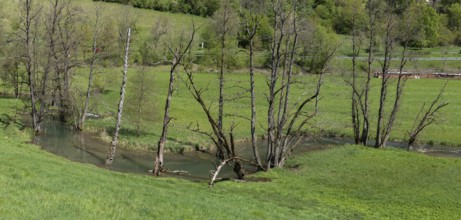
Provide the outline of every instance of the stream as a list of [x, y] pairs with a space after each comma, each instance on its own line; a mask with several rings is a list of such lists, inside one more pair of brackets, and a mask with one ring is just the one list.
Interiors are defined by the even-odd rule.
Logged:
[[[51, 121], [44, 124], [44, 133], [34, 138], [33, 142], [41, 146], [42, 149], [73, 161], [92, 164], [100, 167], [104, 167], [106, 155], [109, 145], [93, 135], [83, 132], [76, 131], [67, 126], [60, 123]], [[215, 160], [214, 156], [210, 154], [196, 151], [179, 154], [166, 153], [164, 157], [165, 162], [164, 167], [173, 172], [179, 172], [182, 174], [167, 174], [167, 176], [177, 176], [188, 179], [197, 181], [209, 179], [210, 171], [214, 169], [213, 161]], [[153, 168], [154, 152], [138, 151], [129, 151], [121, 149], [117, 149], [116, 156], [111, 169], [116, 171], [143, 174], [148, 174]], [[294, 154], [304, 153], [309, 151], [329, 148], [353, 142], [351, 138], [310, 138], [305, 140], [300, 147], [295, 150]], [[420, 146], [419, 151], [432, 156], [451, 157], [461, 157], [461, 149], [454, 147], [436, 146]], [[237, 144], [236, 148], [240, 157], [247, 158], [252, 158], [252, 150], [248, 146], [248, 142]], [[230, 166], [225, 166], [220, 174], [220, 177], [234, 177], [235, 175]], [[389, 145], [396, 147], [402, 147], [403, 145], [397, 142], [391, 142]], [[251, 172], [255, 170], [254, 166], [247, 164], [246, 169]], [[265, 145], [264, 140], [259, 143], [260, 149], [264, 149]], [[264, 157], [265, 153], [262, 150], [260, 156]]]

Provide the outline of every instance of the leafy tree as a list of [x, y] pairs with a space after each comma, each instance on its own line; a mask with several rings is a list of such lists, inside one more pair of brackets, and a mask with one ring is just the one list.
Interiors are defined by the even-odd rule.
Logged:
[[338, 40], [335, 34], [324, 27], [314, 24], [309, 25], [316, 25], [310, 28], [311, 30], [300, 34], [299, 38], [302, 49], [300, 53], [300, 58], [296, 62], [303, 70], [310, 73], [317, 74], [321, 73], [324, 69], [326, 64], [329, 60], [331, 55], [336, 49]]
[[460, 31], [461, 29], [461, 4], [459, 3], [454, 3], [456, 4], [452, 4], [448, 9], [448, 14], [447, 12], [448, 18], [448, 28], [453, 31]]
[[362, 1], [352, 0], [341, 1], [336, 7], [336, 11], [335, 15], [333, 19], [333, 27], [336, 32], [340, 34], [349, 34], [352, 30], [354, 25], [360, 25], [365, 23], [366, 18], [365, 13], [363, 9], [363, 5]]
[[431, 47], [435, 46], [438, 44], [439, 32], [439, 16], [433, 8], [426, 5], [423, 5], [418, 7], [418, 11], [422, 12], [421, 18], [420, 21], [423, 27], [422, 27], [424, 31], [424, 41], [422, 42], [422, 46], [426, 46]]

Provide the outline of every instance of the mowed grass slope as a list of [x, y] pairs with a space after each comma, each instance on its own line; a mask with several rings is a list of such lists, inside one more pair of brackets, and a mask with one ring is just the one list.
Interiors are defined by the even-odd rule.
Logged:
[[[209, 189], [205, 182], [195, 183], [183, 180], [113, 172], [90, 165], [72, 162], [41, 150], [36, 145], [26, 144], [29, 137], [11, 126], [0, 131], [0, 217], [7, 219], [60, 219], [67, 218], [90, 219], [143, 219], [147, 218], [178, 219], [364, 219], [460, 219], [461, 171], [461, 160], [457, 159], [438, 158], [397, 150], [379, 150], [357, 146], [346, 146], [297, 156], [290, 160], [287, 169], [261, 173], [254, 176], [272, 181], [239, 183], [233, 182], [222, 182]], [[7, 102], [2, 98], [2, 106]]]

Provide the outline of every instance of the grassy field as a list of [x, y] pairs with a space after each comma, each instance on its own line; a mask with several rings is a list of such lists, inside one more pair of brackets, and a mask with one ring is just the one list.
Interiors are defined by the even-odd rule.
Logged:
[[[349, 109], [349, 98], [350, 90], [341, 75], [347, 73], [351, 68], [350, 59], [341, 58], [333, 61], [331, 70], [332, 74], [326, 77], [321, 95], [320, 114], [312, 121], [309, 131], [316, 134], [329, 134], [351, 136]], [[135, 132], [136, 111], [126, 111], [122, 127], [122, 146], [128, 148], [147, 149], [155, 147], [160, 132], [164, 101], [168, 82], [168, 67], [146, 68], [153, 88], [149, 95], [149, 111], [145, 113], [151, 115], [143, 121], [141, 136]], [[180, 79], [176, 82], [177, 90], [174, 97], [172, 109], [173, 120], [169, 135], [170, 141], [166, 144], [169, 149], [190, 148], [195, 145], [209, 147], [210, 143], [207, 138], [190, 131], [187, 127], [198, 123], [201, 129], [209, 129], [203, 113], [183, 84]], [[87, 130], [99, 133], [108, 140], [115, 123], [114, 117], [118, 99], [121, 75], [121, 68], [108, 67], [98, 69], [95, 84], [104, 90], [101, 96], [92, 100], [94, 108], [90, 111], [105, 116], [100, 120], [90, 120], [87, 124]], [[422, 135], [420, 140], [424, 143], [431, 143], [461, 146], [461, 137], [455, 132], [461, 128], [461, 102], [457, 96], [460, 92], [460, 81], [452, 80], [443, 99], [451, 104], [442, 112], [439, 123], [429, 128]], [[142, 39], [146, 37], [154, 23], [159, 17], [164, 17], [170, 22], [172, 30], [188, 29], [192, 18], [197, 24], [205, 23], [206, 19], [199, 17], [181, 14], [173, 14], [144, 9], [136, 9], [119, 4], [103, 3], [106, 9], [107, 16], [129, 14], [136, 20], [136, 31], [132, 51], [134, 57]], [[423, 79], [409, 81], [400, 114], [391, 139], [401, 141], [405, 141], [407, 133], [421, 105], [435, 97], [445, 80], [434, 80]], [[244, 140], [249, 138], [249, 122], [241, 117], [248, 117], [250, 113], [249, 106], [249, 99], [247, 95], [242, 99], [234, 100], [226, 104], [226, 120], [228, 128], [233, 120], [238, 124], [235, 131], [237, 139]], [[417, 70], [430, 69], [437, 71], [456, 71], [461, 69], [461, 62], [449, 60], [426, 60], [422, 61], [409, 62], [408, 68]], [[211, 72], [204, 73], [200, 72], [195, 79], [203, 88], [207, 87], [206, 99], [214, 111], [217, 107], [217, 75]], [[257, 77], [257, 90], [258, 120], [262, 127], [258, 127], [258, 135], [264, 135], [265, 116], [267, 107], [265, 96], [267, 89], [265, 75], [260, 73]], [[248, 88], [248, 76], [244, 70], [239, 73], [226, 74], [227, 85], [226, 92], [227, 98], [231, 99], [242, 91], [239, 87]], [[457, 57], [458, 47], [438, 47], [414, 52], [423, 57]], [[300, 97], [306, 92], [312, 92], [314, 88], [313, 83], [316, 77], [308, 76], [300, 76], [298, 85], [293, 94], [294, 100]], [[136, 93], [137, 86], [131, 80], [141, 68], [135, 66], [129, 69], [129, 77], [130, 85], [128, 89], [127, 106], [133, 106], [132, 96]], [[2, 10], [6, 13], [2, 20], [7, 28], [19, 7], [15, 4], [9, 4], [1, 2]], [[74, 84], [76, 88], [80, 88], [80, 92], [84, 91], [85, 81], [87, 77], [88, 71], [82, 68], [76, 71]], [[77, 0], [73, 3], [90, 13], [96, 3], [90, 0]], [[348, 36], [341, 36], [342, 43], [337, 55], [347, 55], [350, 48]], [[372, 100], [377, 100], [379, 79], [373, 79], [373, 89]], [[377, 103], [373, 102], [372, 116], [376, 111]], [[379, 68], [379, 63], [375, 62], [375, 68]], [[376, 120], [372, 120], [372, 129], [374, 124]], [[308, 106], [311, 112], [313, 106]], [[367, 56], [363, 52], [361, 56]], [[239, 55], [245, 56], [244, 52]]]
[[[334, 74], [326, 77], [321, 91], [320, 112], [311, 122], [309, 129], [311, 133], [323, 135], [330, 134], [345, 136], [352, 136], [350, 125], [350, 89], [344, 81], [342, 76]], [[154, 147], [161, 130], [161, 119], [168, 83], [168, 75], [165, 67], [147, 69], [148, 76], [151, 80], [153, 88], [149, 102], [152, 107], [147, 114], [151, 114], [150, 120], [144, 121], [144, 131], [140, 136], [136, 135], [133, 118], [135, 112], [126, 111], [123, 123], [122, 142], [126, 147], [145, 149]], [[166, 145], [171, 149], [197, 145], [204, 146], [210, 146], [207, 138], [191, 131], [187, 127], [192, 124], [194, 128], [198, 122], [202, 130], [209, 130], [205, 115], [190, 94], [181, 79], [181, 73], [177, 77], [176, 90], [173, 99], [171, 114], [174, 118], [169, 135], [170, 141]], [[422, 133], [421, 138], [422, 142], [457, 146], [461, 145], [461, 136], [457, 135], [457, 131], [461, 128], [461, 100], [457, 97], [461, 92], [461, 80], [451, 80], [448, 85], [443, 100], [450, 103], [441, 113], [438, 122]], [[439, 79], [421, 79], [417, 80], [408, 80], [402, 105], [391, 140], [405, 141], [408, 130], [412, 127], [414, 119], [424, 102], [431, 102], [446, 81]], [[116, 68], [102, 70], [99, 81], [105, 82], [106, 92], [92, 100], [95, 112], [106, 117], [102, 119], [88, 121], [88, 128], [92, 131], [102, 132], [110, 135], [115, 123], [114, 117], [118, 101], [120, 70]], [[226, 103], [225, 110], [228, 115], [225, 119], [227, 129], [234, 120], [238, 125], [235, 130], [237, 139], [249, 139], [249, 122], [241, 117], [249, 117], [250, 111], [250, 101], [247, 95], [243, 98]], [[212, 111], [216, 112], [218, 92], [217, 81], [217, 75], [213, 73], [197, 73], [195, 79], [200, 86], [208, 90], [203, 94]], [[257, 110], [259, 124], [266, 124], [267, 103], [264, 97], [267, 90], [265, 73], [257, 74], [256, 88], [257, 92]], [[227, 86], [225, 91], [227, 98], [231, 99], [244, 89], [249, 87], [247, 81], [248, 75], [244, 73], [226, 74]], [[316, 76], [300, 76], [296, 79], [301, 82], [295, 86], [293, 92], [293, 99], [298, 99], [313, 92]], [[378, 89], [379, 79], [373, 79], [372, 96], [372, 118], [375, 118], [377, 110]], [[131, 83], [128, 88], [127, 106], [131, 105], [130, 95], [137, 93], [136, 86]], [[134, 67], [129, 70], [128, 80], [134, 80], [136, 73], [140, 68]], [[257, 131], [259, 135], [264, 135], [264, 129], [258, 126]], [[374, 126], [376, 120], [372, 119], [372, 133], [374, 136]], [[309, 105], [306, 109], [313, 112], [313, 105]], [[82, 71], [80, 77], [85, 77], [86, 71]], [[394, 92], [390, 92], [391, 98]]]
[[[205, 183], [182, 180], [113, 172], [89, 165], [72, 162], [41, 150], [38, 146], [27, 144], [31, 137], [12, 126], [0, 130], [0, 217], [7, 219], [60, 219], [67, 218], [90, 219], [140, 219], [151, 218], [174, 219], [429, 219], [461, 219], [459, 194], [461, 196], [461, 163], [459, 159], [438, 158], [397, 150], [378, 150], [356, 146], [346, 146], [297, 156], [288, 161], [288, 169], [272, 171], [251, 176], [250, 180], [266, 180], [262, 182], [251, 181], [246, 183], [222, 182], [209, 189]], [[12, 114], [11, 108], [7, 109], [2, 106], [16, 107], [18, 101], [13, 99], [0, 99], [3, 113]]]
[[[113, 172], [91, 165], [72, 162], [44, 151], [30, 143], [30, 130], [20, 131], [14, 123], [7, 126], [0, 122], [0, 218], [11, 219], [254, 219], [461, 219], [461, 200], [461, 159], [439, 158], [393, 149], [375, 149], [349, 145], [292, 157], [288, 162], [287, 169], [277, 169], [252, 175], [246, 183], [221, 182], [209, 189], [205, 182], [191, 182], [184, 180]], [[129, 84], [121, 135], [121, 144], [123, 148], [144, 149], [154, 148], [159, 136], [168, 79], [168, 67], [147, 68], [148, 82], [152, 90], [149, 94], [149, 109], [140, 136], [135, 131], [136, 112], [129, 108], [134, 106], [132, 97], [140, 86], [133, 83], [137, 72], [141, 71], [140, 67], [132, 66], [129, 70]], [[326, 76], [322, 90], [319, 115], [310, 122], [309, 132], [313, 134], [351, 136], [349, 112], [349, 89], [341, 75], [343, 69], [348, 68], [347, 64], [335, 66], [334, 74]], [[184, 85], [179, 74], [171, 114], [174, 118], [171, 125], [167, 147], [173, 151], [183, 148], [191, 149], [195, 146], [209, 147], [210, 143], [207, 138], [191, 131], [187, 126], [199, 124], [201, 129], [209, 130], [205, 116]], [[92, 98], [92, 112], [102, 115], [102, 119], [92, 119], [88, 121], [86, 129], [108, 140], [115, 124], [114, 115], [117, 107], [122, 68], [97, 68], [96, 84], [102, 88], [101, 94]], [[461, 146], [461, 136], [457, 133], [461, 128], [461, 81], [454, 80], [449, 83], [443, 99], [451, 104], [442, 112], [437, 124], [427, 129], [422, 135], [421, 142]], [[434, 98], [445, 81], [434, 79], [408, 80], [402, 108], [391, 139], [404, 140], [421, 105]], [[238, 124], [235, 131], [237, 139], [242, 140], [249, 138], [249, 122], [240, 116], [249, 116], [249, 98], [245, 97], [226, 103], [226, 128], [234, 121]], [[139, 36], [143, 36], [157, 16], [165, 16], [177, 25], [189, 25], [190, 17], [186, 15], [161, 13], [148, 10], [133, 10], [138, 18]], [[196, 76], [197, 84], [207, 89], [204, 95], [212, 110], [217, 111], [217, 74], [212, 72], [198, 72]], [[226, 97], [230, 99], [248, 87], [248, 75], [242, 71], [226, 74]], [[257, 102], [258, 120], [262, 125], [257, 132], [263, 136], [267, 103], [265, 99], [266, 75], [262, 72], [257, 75]], [[0, 119], [9, 119], [4, 114], [20, 119], [24, 110], [24, 103], [20, 100], [0, 97]], [[315, 76], [299, 76], [293, 94], [295, 100], [314, 90]], [[76, 69], [73, 87], [83, 89], [88, 72], [85, 68]], [[14, 4], [0, 3], [7, 16], [14, 16]], [[112, 13], [120, 14], [126, 7], [114, 4], [106, 4]], [[379, 79], [373, 79], [372, 100], [377, 100]], [[90, 0], [73, 1], [85, 8], [91, 8], [94, 3]], [[440, 63], [433, 61], [423, 64], [440, 68]], [[450, 66], [458, 67], [458, 62], [450, 62]], [[374, 113], [378, 102], [372, 101]], [[446, 54], [442, 48], [437, 53]], [[312, 104], [306, 108], [313, 111]], [[457, 49], [452, 47], [451, 52], [455, 53]]]

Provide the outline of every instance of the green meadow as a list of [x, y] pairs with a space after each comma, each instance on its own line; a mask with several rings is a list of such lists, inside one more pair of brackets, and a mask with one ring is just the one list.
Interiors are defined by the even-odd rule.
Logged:
[[[352, 136], [350, 113], [350, 100], [351, 90], [346, 82], [347, 76], [336, 74], [326, 74], [320, 96], [319, 109], [318, 115], [312, 119], [307, 132], [318, 135]], [[210, 131], [206, 117], [202, 110], [190, 94], [184, 83], [183, 73], [178, 72], [176, 82], [176, 90], [173, 97], [171, 113], [173, 119], [167, 146], [172, 150], [185, 147], [190, 149], [196, 145], [207, 148], [212, 146], [207, 137], [191, 130], [198, 126], [202, 131]], [[148, 110], [151, 116], [143, 122], [143, 132], [138, 135], [135, 131], [134, 111], [127, 110], [124, 116], [123, 127], [121, 135], [123, 146], [127, 148], [147, 149], [154, 148], [161, 131], [162, 117], [169, 77], [167, 71], [168, 67], [145, 68], [152, 90], [146, 103], [153, 107]], [[461, 92], [461, 80], [450, 80], [442, 100], [450, 104], [441, 111], [435, 124], [427, 128], [420, 137], [420, 144], [428, 143], [455, 146], [461, 146], [461, 136], [457, 135], [457, 130], [461, 129], [461, 100], [457, 97]], [[390, 140], [406, 141], [408, 132], [413, 125], [416, 115], [424, 103], [428, 104], [435, 98], [447, 80], [441, 79], [408, 79], [406, 86], [401, 109]], [[246, 118], [250, 116], [250, 100], [248, 95], [240, 95], [243, 91], [249, 87], [248, 79], [249, 75], [242, 71], [238, 73], [229, 73], [225, 75], [227, 85], [225, 89], [226, 98], [231, 100], [225, 104], [225, 124], [228, 129], [233, 123], [237, 125], [234, 132], [238, 140], [249, 140], [249, 122]], [[118, 101], [119, 88], [121, 77], [121, 72], [119, 68], [102, 69], [98, 80], [104, 82], [106, 91], [98, 97], [92, 99], [95, 113], [102, 115], [102, 119], [88, 120], [87, 125], [89, 130], [109, 137], [115, 125], [115, 112]], [[218, 74], [211, 72], [196, 72], [195, 77], [196, 82], [201, 88], [206, 89], [204, 96], [212, 111], [217, 112], [218, 82]], [[265, 73], [259, 73], [256, 78], [257, 106], [257, 117], [259, 125], [257, 131], [259, 136], [265, 135], [264, 128], [267, 112], [267, 102], [265, 98], [267, 87]], [[293, 101], [313, 93], [318, 76], [300, 75], [295, 79], [299, 82], [293, 88]], [[371, 101], [372, 130], [374, 128], [378, 105], [378, 86], [380, 79], [373, 78], [372, 83]], [[134, 82], [141, 67], [132, 67], [129, 71], [129, 85], [127, 91], [127, 106], [135, 100], [129, 98], [137, 92], [135, 83], [130, 82], [130, 78]], [[314, 109], [314, 103], [306, 107], [307, 111], [312, 113]], [[394, 94], [391, 87], [389, 92], [391, 101]], [[86, 77], [83, 69], [78, 77]]]
[[[415, 152], [393, 149], [376, 149], [353, 145], [344, 145], [307, 153], [295, 155], [289, 159], [285, 168], [248, 175], [246, 181], [222, 181], [209, 188], [206, 182], [193, 182], [181, 179], [115, 172], [88, 164], [73, 162], [42, 150], [39, 146], [31, 144], [32, 132], [22, 119], [28, 116], [28, 100], [8, 98], [12, 88], [2, 87], [0, 101], [0, 219], [461, 219], [461, 159], [434, 157]], [[160, 133], [169, 76], [169, 66], [143, 67], [132, 64], [128, 71], [128, 85], [120, 139], [120, 148], [145, 151], [155, 150]], [[323, 79], [318, 114], [310, 121], [306, 131], [309, 135], [351, 137], [350, 99], [351, 89], [347, 83], [349, 78], [346, 74], [351, 68], [350, 59], [335, 59]], [[180, 69], [176, 74], [175, 89], [171, 109], [172, 120], [166, 145], [168, 151], [175, 152], [214, 148], [208, 137], [191, 130], [211, 131], [205, 115], [184, 84], [184, 73]], [[90, 111], [101, 118], [88, 120], [84, 129], [109, 143], [115, 126], [115, 117], [119, 99], [122, 67], [102, 66], [96, 67], [94, 94], [90, 101]], [[418, 143], [461, 147], [461, 98], [461, 80], [449, 80], [442, 100], [450, 104], [439, 113], [436, 123], [427, 128], [421, 135]], [[245, 69], [227, 71], [226, 77], [225, 129], [235, 125], [235, 138], [242, 143], [250, 139], [250, 99], [246, 91], [249, 87], [249, 75]], [[406, 84], [403, 100], [390, 140], [405, 142], [417, 114], [424, 103], [431, 103], [447, 80], [443, 79], [409, 79]], [[136, 21], [132, 52], [136, 52], [140, 46], [140, 40], [146, 38], [155, 20], [161, 17], [167, 18], [174, 30], [189, 30], [192, 19], [198, 26], [206, 22], [205, 18], [140, 9], [109, 3], [102, 3], [111, 14], [131, 14]], [[211, 111], [217, 115], [218, 73], [211, 67], [194, 67], [195, 81], [204, 91], [203, 96]], [[266, 97], [268, 72], [259, 68], [256, 77], [258, 136], [262, 138], [265, 134], [267, 107]], [[292, 102], [301, 100], [314, 92], [318, 76], [298, 74], [292, 92]], [[411, 69], [430, 69], [455, 71], [461, 68], [461, 62], [454, 60], [423, 60], [409, 63]], [[89, 70], [82, 66], [74, 69], [72, 85], [76, 105], [80, 105]], [[418, 57], [461, 57], [459, 47], [437, 47], [418, 51]], [[373, 78], [371, 96], [371, 136], [375, 131], [380, 79]], [[15, 15], [18, 6], [2, 1], [0, 11], [5, 15], [0, 19], [7, 25]], [[136, 97], [142, 82], [149, 88], [143, 104], [145, 108], [139, 123]], [[90, 0], [73, 0], [75, 4], [89, 10], [96, 4]], [[344, 43], [338, 50], [338, 55], [348, 55], [351, 48]], [[390, 85], [388, 104], [389, 108], [394, 94], [395, 81]], [[307, 113], [314, 113], [314, 102], [306, 106]], [[140, 80], [140, 72], [146, 73], [146, 78]]]
[[[287, 169], [278, 169], [250, 176], [247, 182], [221, 182], [209, 189], [205, 182], [192, 182], [185, 180], [113, 172], [90, 165], [73, 162], [43, 151], [37, 146], [28, 144], [30, 136], [12, 126], [1, 130], [0, 141], [0, 215], [6, 219], [58, 219], [67, 218], [90, 219], [140, 219], [151, 218], [176, 219], [360, 219], [461, 219], [459, 196], [461, 192], [461, 163], [460, 159], [436, 158], [406, 151], [386, 149], [379, 150], [349, 145], [293, 157], [288, 164]], [[0, 99], [2, 106], [8, 105], [15, 106], [16, 100]]]

